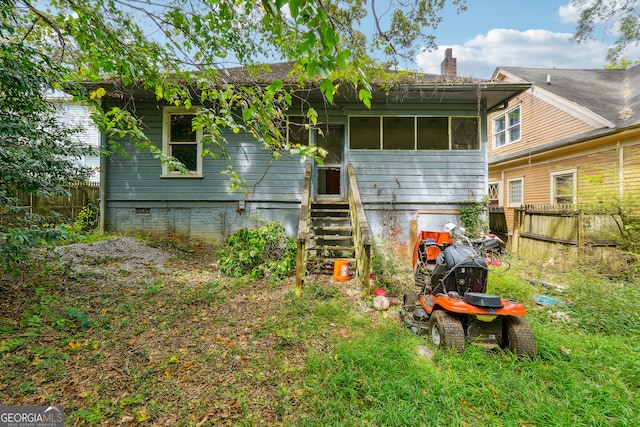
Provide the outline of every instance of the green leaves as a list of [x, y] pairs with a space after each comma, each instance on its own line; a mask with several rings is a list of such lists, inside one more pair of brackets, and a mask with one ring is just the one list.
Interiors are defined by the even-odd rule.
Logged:
[[285, 230], [281, 224], [273, 222], [266, 222], [261, 226], [253, 229], [241, 228], [228, 238], [224, 247], [217, 251], [218, 258], [217, 265], [224, 274], [234, 277], [240, 277], [248, 274], [255, 279], [266, 277], [273, 281], [279, 281], [289, 276], [295, 265], [295, 256], [296, 250], [294, 240], [285, 234]]

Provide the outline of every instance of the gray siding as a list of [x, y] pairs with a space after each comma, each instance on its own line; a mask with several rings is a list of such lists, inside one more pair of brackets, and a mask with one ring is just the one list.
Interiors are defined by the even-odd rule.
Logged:
[[348, 159], [353, 165], [363, 203], [368, 204], [393, 203], [414, 205], [423, 207], [431, 205], [456, 204], [465, 201], [480, 199], [486, 192], [486, 171], [484, 161], [484, 152], [455, 151], [449, 152], [433, 152], [419, 151], [407, 152], [350, 150]]
[[[203, 158], [203, 178], [161, 178], [161, 163], [148, 152], [139, 152], [129, 144], [122, 146], [129, 156], [114, 154], [107, 159], [106, 184], [106, 229], [118, 232], [133, 232], [180, 236], [220, 244], [238, 228], [255, 225], [259, 218], [282, 222], [290, 235], [296, 234], [305, 164], [298, 157], [283, 155], [280, 160], [271, 161], [271, 154], [249, 136], [229, 134], [227, 149], [232, 158], [230, 164], [248, 183], [246, 196], [243, 192], [228, 193], [228, 177], [222, 173], [228, 164], [226, 160]], [[460, 208], [465, 201], [478, 200], [486, 193], [486, 145], [483, 140], [481, 151], [412, 151], [346, 150], [346, 162], [353, 165], [369, 223], [375, 236], [391, 239], [408, 246], [410, 223], [415, 221], [420, 229], [440, 229], [444, 223], [457, 220], [449, 211]], [[476, 106], [459, 105], [455, 108], [451, 105], [400, 105], [394, 110], [390, 104], [389, 110], [377, 110], [358, 114], [414, 114], [473, 115]], [[144, 116], [145, 125], [149, 128], [147, 135], [158, 148], [162, 145], [162, 113], [155, 105], [138, 103], [138, 114]], [[355, 111], [334, 111], [325, 122], [346, 124], [348, 115]]]

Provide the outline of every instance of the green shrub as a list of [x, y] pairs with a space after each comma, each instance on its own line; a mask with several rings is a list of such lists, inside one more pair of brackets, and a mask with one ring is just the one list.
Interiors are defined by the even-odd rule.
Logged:
[[225, 246], [217, 251], [218, 260], [217, 264], [221, 272], [231, 277], [239, 277], [250, 274], [255, 279], [267, 277], [271, 280], [276, 281], [281, 280], [289, 276], [295, 267], [296, 248], [294, 240], [285, 234], [285, 230], [281, 224], [274, 222], [268, 222], [258, 228], [251, 229], [247, 228], [240, 228], [226, 240]]

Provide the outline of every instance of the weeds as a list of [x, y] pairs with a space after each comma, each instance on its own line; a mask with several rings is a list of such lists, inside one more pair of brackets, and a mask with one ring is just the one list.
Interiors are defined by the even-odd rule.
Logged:
[[[215, 270], [210, 251], [193, 250], [167, 261], [164, 269], [114, 274], [100, 279], [70, 278], [59, 268], [35, 276], [20, 289], [17, 299], [2, 301], [0, 324], [0, 382], [5, 404], [59, 404], [65, 407], [65, 426], [133, 425], [220, 426], [280, 425], [285, 426], [421, 425], [482, 426], [640, 426], [640, 371], [638, 335], [638, 284], [610, 281], [588, 271], [556, 271], [556, 276], [538, 276], [563, 285], [562, 293], [532, 286], [526, 279], [527, 265], [516, 259], [506, 274], [490, 276], [490, 291], [520, 300], [528, 307], [528, 319], [538, 340], [539, 356], [533, 360], [520, 360], [508, 353], [484, 351], [471, 345], [462, 352], [438, 350], [400, 325], [396, 306], [387, 311], [372, 311], [363, 299], [345, 286], [318, 277], [306, 283], [299, 298], [291, 281], [270, 284], [246, 278], [230, 279]], [[549, 293], [566, 304], [538, 306], [530, 298], [538, 293]]]
[[285, 235], [284, 227], [280, 223], [268, 222], [256, 229], [241, 228], [227, 239], [224, 247], [217, 251], [218, 258], [217, 265], [224, 274], [234, 277], [238, 277], [249, 274], [254, 280], [264, 277], [276, 282], [289, 276], [295, 266], [295, 243], [291, 237]]

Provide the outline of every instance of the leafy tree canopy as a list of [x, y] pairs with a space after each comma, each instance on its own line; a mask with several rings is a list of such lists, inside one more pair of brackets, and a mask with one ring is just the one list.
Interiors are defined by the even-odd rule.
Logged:
[[[88, 92], [76, 91], [77, 99], [92, 102], [96, 105], [96, 120], [111, 141], [128, 136], [139, 148], [150, 150], [164, 162], [180, 169], [175, 159], [166, 157], [144, 134], [131, 93], [133, 88], [154, 93], [159, 102], [189, 107], [195, 102], [205, 107], [198, 110], [198, 126], [204, 130], [204, 141], [211, 146], [205, 153], [224, 157], [224, 141], [222, 129], [251, 133], [277, 156], [287, 152], [317, 156], [313, 147], [290, 146], [280, 132], [285, 111], [295, 103], [306, 111], [308, 125], [314, 125], [318, 113], [303, 99], [296, 98], [294, 90], [313, 78], [328, 103], [339, 90], [337, 79], [357, 90], [361, 101], [370, 106], [370, 82], [376, 70], [400, 65], [419, 50], [435, 48], [435, 37], [424, 30], [435, 30], [440, 20], [439, 12], [449, 2], [464, 11], [466, 0], [302, 0], [51, 0], [47, 1], [11, 0], [15, 3], [4, 12], [3, 20], [11, 19], [15, 25], [14, 36], [32, 48], [46, 53], [67, 71], [58, 83], [67, 87], [74, 82], [110, 82], [92, 86]], [[240, 81], [226, 70], [242, 66], [248, 73], [268, 70], [268, 63], [291, 62], [291, 72], [286, 79], [276, 80], [266, 87], [247, 83], [252, 79]], [[98, 101], [107, 95], [121, 100], [121, 105], [106, 111], [100, 110]], [[235, 188], [239, 182], [237, 175], [230, 173]]]
[[580, 10], [580, 16], [574, 37], [576, 41], [580, 42], [593, 39], [600, 28], [604, 34], [618, 34], [613, 46], [608, 50], [607, 60], [615, 65], [619, 60], [623, 66], [630, 64], [629, 60], [622, 57], [627, 47], [637, 45], [640, 41], [640, 1], [636, 0], [572, 0], [572, 4]]

